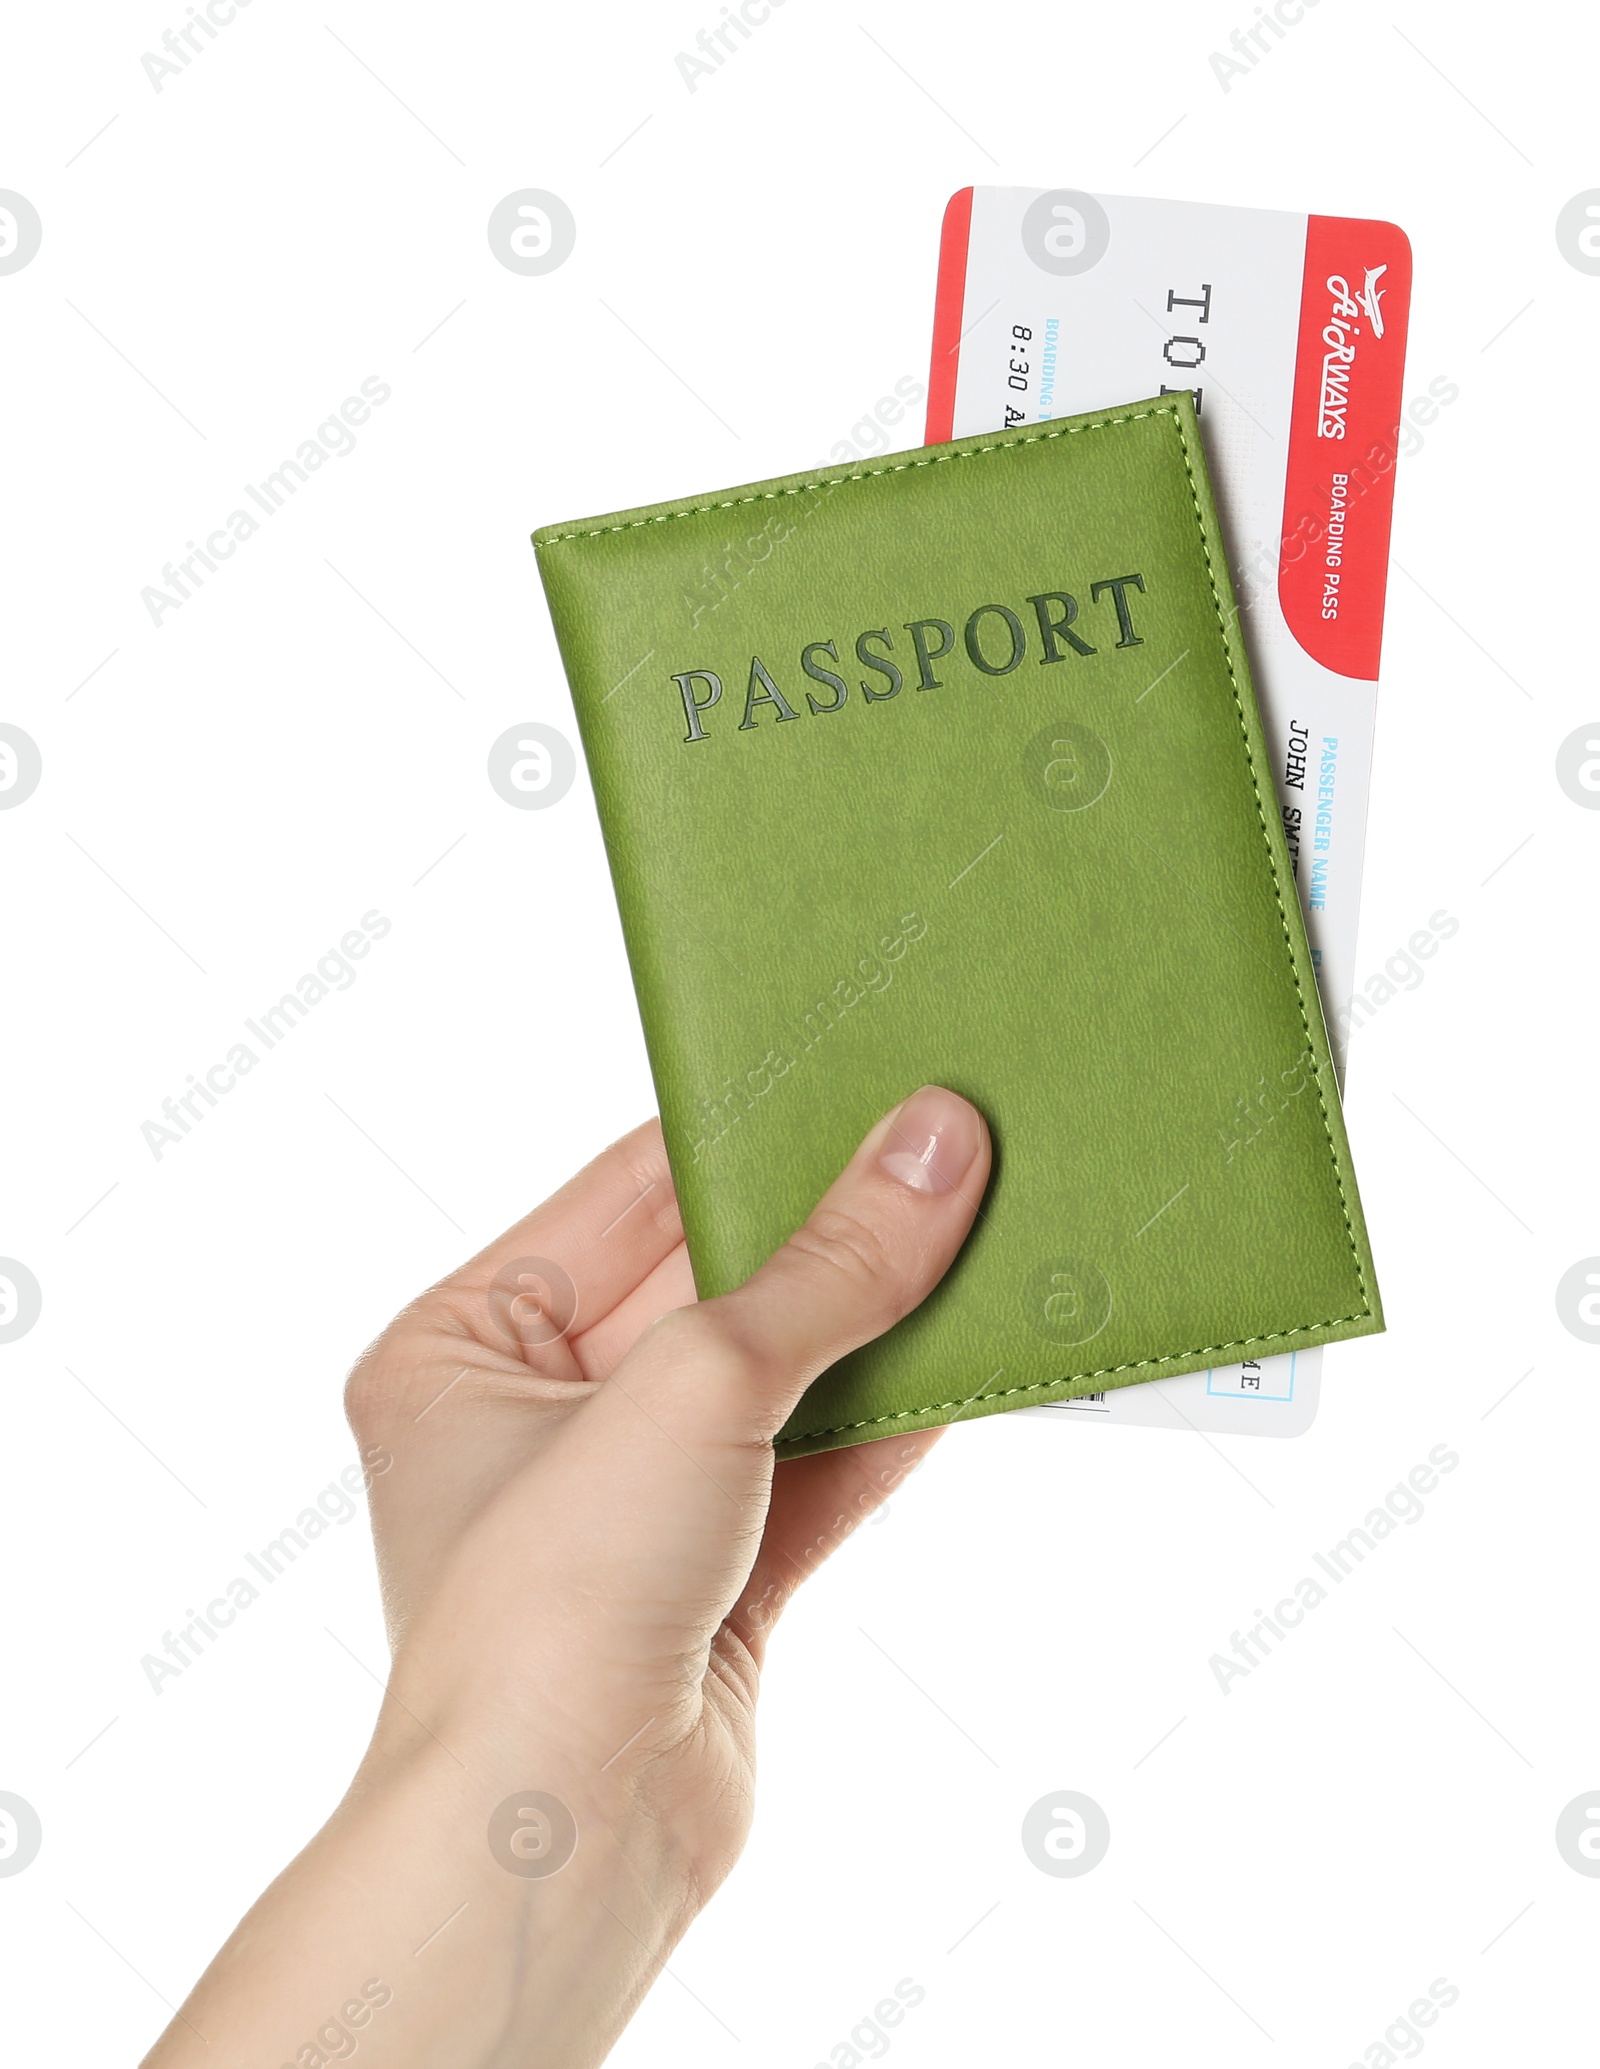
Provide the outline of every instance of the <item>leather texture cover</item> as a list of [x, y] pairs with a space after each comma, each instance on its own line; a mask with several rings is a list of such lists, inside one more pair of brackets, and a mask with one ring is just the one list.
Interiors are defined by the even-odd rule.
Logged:
[[984, 1110], [996, 1141], [996, 1169], [973, 1234], [943, 1285], [886, 1337], [838, 1363], [810, 1389], [778, 1441], [787, 1456], [1375, 1332], [1383, 1318], [1315, 984], [1190, 396], [1179, 393], [1071, 419], [539, 530], [535, 545], [586, 748], [699, 1293], [732, 1288], [801, 1221], [875, 1119], [925, 1081], [949, 1084]]

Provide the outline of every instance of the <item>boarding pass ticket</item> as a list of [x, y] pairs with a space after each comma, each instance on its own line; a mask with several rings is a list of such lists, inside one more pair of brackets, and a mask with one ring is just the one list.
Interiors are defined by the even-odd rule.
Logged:
[[[926, 435], [929, 442], [1045, 421], [1182, 388], [1194, 393], [1334, 1056], [1342, 1059], [1351, 1000], [1411, 276], [1409, 242], [1388, 222], [1091, 194], [1077, 189], [974, 188], [955, 194], [946, 209], [940, 257]], [[1161, 1427], [1287, 1436], [1303, 1433], [1316, 1414], [1322, 1351], [1315, 1348], [1022, 1412]], [[1240, 1137], [1271, 1123], [1271, 1095], [1264, 1087], [1260, 1112], [1241, 1101]]]

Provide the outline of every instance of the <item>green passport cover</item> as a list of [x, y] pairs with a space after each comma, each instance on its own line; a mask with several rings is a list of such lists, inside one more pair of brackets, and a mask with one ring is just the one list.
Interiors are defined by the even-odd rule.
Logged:
[[925, 1081], [949, 1084], [984, 1110], [996, 1141], [995, 1173], [969, 1242], [943, 1284], [888, 1335], [835, 1365], [808, 1391], [777, 1444], [787, 1456], [1380, 1331], [1381, 1307], [1308, 950], [1190, 396], [1181, 393], [1052, 423], [539, 530], [534, 541], [592, 776], [698, 1291], [709, 1297], [738, 1283], [799, 1224], [875, 1119]]

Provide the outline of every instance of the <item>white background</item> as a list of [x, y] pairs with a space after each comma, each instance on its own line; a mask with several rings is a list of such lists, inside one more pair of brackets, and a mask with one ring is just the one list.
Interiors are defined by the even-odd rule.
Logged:
[[[1499, 9], [1325, 0], [1225, 93], [1207, 61], [1254, 8], [786, 3], [692, 93], [673, 62], [720, 9], [253, 4], [156, 94], [139, 62], [180, 14], [89, 1], [12, 20], [0, 173], [43, 217], [40, 255], [0, 285], [5, 333], [6, 718], [40, 743], [45, 780], [0, 826], [9, 999], [2, 1251], [38, 1274], [44, 1317], [0, 1356], [6, 1682], [0, 1784], [38, 1807], [44, 1850], [0, 1889], [7, 2058], [110, 2063], [146, 2047], [240, 1911], [336, 1801], [368, 1733], [385, 1656], [364, 1521], [334, 1528], [196, 1664], [153, 1694], [139, 1663], [350, 1462], [341, 1375], [386, 1319], [653, 1104], [587, 784], [549, 812], [511, 810], [485, 781], [488, 744], [522, 720], [573, 727], [526, 536], [535, 524], [821, 463], [901, 375], [925, 378], [940, 211], [973, 179], [1392, 217], [1417, 253], [1408, 396], [1443, 374], [1462, 391], [1401, 471], [1372, 816], [1360, 968], [1375, 969], [1441, 906], [1461, 930], [1351, 1044], [1348, 1114], [1391, 1327], [1328, 1355], [1320, 1421], [1279, 1445], [1003, 1417], [962, 1429], [800, 1598], [773, 1651], [756, 1837], [616, 2054], [627, 2065], [849, 2062], [849, 2029], [904, 1976], [927, 1991], [892, 2041], [904, 2063], [1354, 2063], [1438, 1976], [1461, 1993], [1425, 2040], [1441, 2065], [1587, 2059], [1598, 1881], [1573, 1873], [1552, 1842], [1558, 1811], [1600, 1781], [1591, 1603], [1597, 1352], [1560, 1326], [1555, 1283], [1600, 1244], [1594, 1192], [1594, 866], [1600, 823], [1556, 786], [1557, 745], [1594, 717], [1592, 346], [1600, 286], [1558, 254], [1557, 209], [1594, 185], [1595, 29], [1570, 8], [1506, 29]], [[157, 630], [139, 594], [373, 374], [393, 388], [358, 438]], [[140, 1128], [371, 908], [393, 927], [338, 992], [158, 1162]], [[1460, 1466], [1266, 1663], [1222, 1694], [1207, 1663], [1440, 1443]], [[575, 254], [544, 278], [504, 270], [484, 235], [493, 204], [520, 187], [553, 189], [577, 217]], [[1046, 1878], [1018, 1843], [1027, 1806], [1068, 1787], [1106, 1807], [1111, 1851], [1087, 1878]], [[785, 863], [775, 834], [751, 851], [752, 882]]]

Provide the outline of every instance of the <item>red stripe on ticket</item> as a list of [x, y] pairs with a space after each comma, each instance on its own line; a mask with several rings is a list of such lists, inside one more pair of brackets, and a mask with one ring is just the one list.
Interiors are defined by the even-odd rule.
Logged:
[[1279, 598], [1285, 621], [1304, 652], [1339, 675], [1376, 681], [1380, 657], [1411, 279], [1411, 252], [1404, 233], [1388, 222], [1312, 216], [1308, 220], [1283, 519]]
[[973, 192], [970, 187], [953, 194], [945, 209], [941, 237], [924, 442], [941, 443], [952, 439], [959, 363]]

